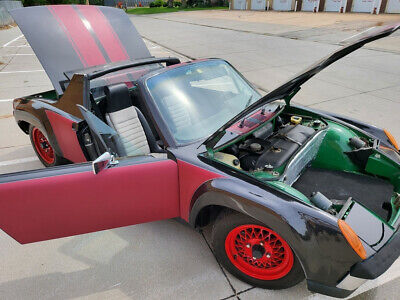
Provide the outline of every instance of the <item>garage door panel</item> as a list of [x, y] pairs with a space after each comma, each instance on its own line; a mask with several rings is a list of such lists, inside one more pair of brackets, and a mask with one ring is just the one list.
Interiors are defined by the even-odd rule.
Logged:
[[273, 10], [282, 11], [290, 11], [292, 8], [292, 1], [290, 0], [274, 0], [273, 3]]
[[374, 0], [354, 0], [353, 3], [352, 12], [364, 12], [369, 13], [372, 11], [374, 3]]
[[386, 8], [386, 13], [400, 13], [400, 0], [388, 0], [388, 2]]
[[265, 10], [266, 6], [266, 0], [252, 0], [251, 3], [251, 10]]
[[[325, 2], [325, 6], [324, 10], [328, 12], [338, 12], [340, 9], [340, 5], [341, 7], [342, 0], [326, 0]], [[346, 7], [346, 1], [343, 1], [343, 7]]]

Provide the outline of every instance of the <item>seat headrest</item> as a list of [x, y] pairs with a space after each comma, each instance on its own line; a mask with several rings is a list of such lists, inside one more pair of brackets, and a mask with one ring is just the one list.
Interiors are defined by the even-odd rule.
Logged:
[[129, 107], [132, 106], [129, 90], [125, 83], [119, 83], [118, 84], [108, 85], [110, 86], [105, 86], [104, 90], [107, 100], [107, 112], [110, 113], [117, 111], [119, 111]]

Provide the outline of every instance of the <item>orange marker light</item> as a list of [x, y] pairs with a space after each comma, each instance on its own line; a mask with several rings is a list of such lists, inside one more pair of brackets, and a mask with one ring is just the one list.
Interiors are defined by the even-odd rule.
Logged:
[[347, 241], [353, 249], [362, 259], [366, 259], [366, 252], [358, 236], [357, 235], [349, 225], [343, 220], [339, 219], [338, 221], [338, 225], [340, 229], [345, 237]]
[[384, 133], [385, 133], [389, 140], [396, 149], [398, 151], [400, 151], [400, 149], [397, 143], [397, 142], [393, 136], [388, 130], [384, 129]]

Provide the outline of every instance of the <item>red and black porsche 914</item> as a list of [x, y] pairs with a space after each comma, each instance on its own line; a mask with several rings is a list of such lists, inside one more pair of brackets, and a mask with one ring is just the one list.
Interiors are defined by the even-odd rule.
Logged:
[[241, 280], [258, 287], [280, 289], [295, 285], [306, 278], [309, 290], [337, 297], [346, 297], [367, 280], [377, 278], [398, 258], [400, 249], [400, 158], [398, 145], [389, 132], [353, 119], [291, 104], [291, 100], [305, 82], [332, 63], [368, 43], [392, 34], [399, 26], [384, 27], [335, 52], [263, 97], [238, 71], [222, 59], [196, 60], [182, 63], [176, 58], [153, 58], [123, 10], [92, 6], [61, 6], [18, 8], [11, 13], [43, 66], [54, 86], [53, 90], [14, 100], [14, 117], [20, 129], [30, 136], [33, 147], [43, 164], [50, 168], [0, 175], [0, 228], [20, 243], [29, 243], [158, 220], [179, 217], [198, 229], [212, 224], [212, 244], [217, 258], [224, 267]]

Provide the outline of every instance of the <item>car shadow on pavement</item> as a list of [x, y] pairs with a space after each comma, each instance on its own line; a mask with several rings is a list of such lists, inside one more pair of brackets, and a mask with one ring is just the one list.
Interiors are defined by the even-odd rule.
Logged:
[[[105, 297], [125, 297], [143, 299], [160, 299], [181, 297], [186, 298], [195, 298], [202, 294], [214, 299], [220, 299], [231, 295], [232, 291], [202, 236], [188, 226], [183, 225], [173, 220], [161, 221], [94, 233], [63, 239], [66, 241], [56, 250], [67, 257], [64, 261], [43, 261], [40, 265], [54, 270], [58, 264], [64, 264], [68, 262], [79, 262], [77, 269], [70, 272], [68, 266], [60, 265], [58, 269], [67, 271], [51, 272], [34, 276], [5, 282], [0, 285], [0, 294], [9, 299], [30, 299], [69, 298], [91, 296]], [[12, 269], [7, 271], [12, 274]]]

